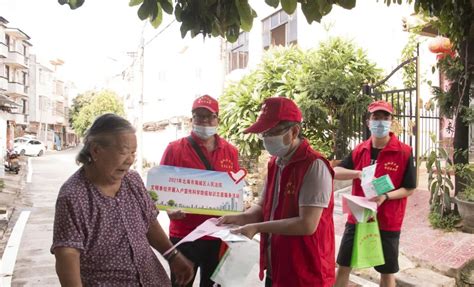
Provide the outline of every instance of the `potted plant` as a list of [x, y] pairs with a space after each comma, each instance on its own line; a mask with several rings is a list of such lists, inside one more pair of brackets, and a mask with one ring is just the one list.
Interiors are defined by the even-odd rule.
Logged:
[[462, 177], [466, 180], [464, 192], [458, 194], [455, 198], [458, 208], [458, 210], [463, 222], [463, 231], [470, 233], [474, 233], [474, 164], [471, 163], [457, 168], [457, 174]]

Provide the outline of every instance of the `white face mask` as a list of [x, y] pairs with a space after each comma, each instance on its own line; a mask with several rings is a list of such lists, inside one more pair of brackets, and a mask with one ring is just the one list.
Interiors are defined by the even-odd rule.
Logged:
[[370, 120], [369, 123], [369, 128], [373, 136], [377, 138], [382, 138], [386, 137], [389, 134], [391, 125], [391, 121], [381, 120]]
[[205, 126], [193, 125], [193, 131], [198, 137], [202, 139], [206, 139], [210, 137], [215, 135], [217, 132], [217, 126]]
[[283, 140], [284, 136], [291, 130], [288, 130], [287, 132], [281, 135], [273, 136], [263, 137], [263, 144], [265, 148], [270, 154], [274, 156], [281, 157], [285, 156], [288, 152], [290, 148], [291, 144], [285, 145]]

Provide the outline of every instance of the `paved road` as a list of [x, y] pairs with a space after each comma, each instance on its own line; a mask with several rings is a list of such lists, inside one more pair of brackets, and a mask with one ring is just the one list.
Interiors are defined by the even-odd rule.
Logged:
[[54, 265], [55, 263], [54, 256], [50, 254], [49, 249], [51, 245], [52, 239], [54, 212], [55, 201], [61, 184], [78, 168], [74, 160], [77, 150], [68, 150], [60, 152], [51, 152], [42, 157], [34, 157], [30, 158], [32, 171], [31, 178], [31, 183], [27, 183], [19, 198], [18, 206], [21, 206], [17, 210], [28, 210], [32, 211], [25, 227], [17, 257], [12, 282], [12, 286], [59, 286], [59, 282], [56, 275]]

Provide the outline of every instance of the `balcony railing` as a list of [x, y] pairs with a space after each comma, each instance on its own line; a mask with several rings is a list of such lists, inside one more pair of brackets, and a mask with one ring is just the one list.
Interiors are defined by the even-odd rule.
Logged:
[[20, 83], [14, 82], [9, 82], [8, 84], [8, 88], [6, 92], [8, 94], [25, 96], [27, 93], [24, 91], [26, 90], [24, 85]]
[[8, 83], [8, 79], [6, 77], [2, 76], [0, 76], [0, 90], [7, 90], [9, 86]]
[[12, 51], [10, 50], [7, 57], [2, 61], [6, 64], [14, 65], [19, 67], [26, 68], [28, 67], [28, 58], [26, 57], [21, 53], [16, 51]]
[[9, 53], [8, 55], [8, 47], [5, 43], [1, 42], [0, 43], [0, 58], [4, 58], [8, 57]]

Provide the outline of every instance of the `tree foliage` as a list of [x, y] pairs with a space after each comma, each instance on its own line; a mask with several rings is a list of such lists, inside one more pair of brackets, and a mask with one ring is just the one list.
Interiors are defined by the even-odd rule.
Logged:
[[[225, 38], [230, 42], [234, 42], [237, 40], [240, 30], [249, 31], [253, 25], [253, 21], [257, 16], [256, 12], [250, 5], [248, 0], [176, 0], [173, 7], [173, 0], [129, 0], [129, 6], [139, 6], [137, 13], [140, 20], [149, 20], [152, 25], [156, 28], [161, 24], [164, 12], [170, 15], [174, 13], [176, 20], [181, 23], [181, 34], [183, 38], [189, 32], [192, 37], [201, 34], [205, 37], [208, 36], [221, 36]], [[320, 22], [323, 16], [329, 13], [332, 9], [334, 4], [347, 9], [351, 9], [356, 5], [356, 0], [315, 0], [311, 1], [303, 0], [265, 0], [265, 3], [270, 6], [276, 8], [280, 5], [286, 13], [291, 14], [295, 12], [298, 2], [309, 24], [315, 21]], [[75, 9], [83, 5], [84, 0], [57, 0], [61, 5], [68, 4], [71, 9]]]
[[305, 115], [305, 130], [309, 138], [322, 139], [331, 146], [331, 152], [328, 156], [340, 159], [348, 153], [349, 140], [355, 137], [362, 129], [362, 119], [371, 98], [361, 93], [363, 82], [376, 82], [382, 78], [382, 70], [377, 68], [375, 64], [369, 61], [366, 53], [351, 42], [340, 38], [333, 38], [322, 43], [318, 49], [310, 51], [308, 59], [309, 71], [303, 79], [304, 92], [300, 101], [300, 105]]
[[123, 104], [115, 93], [107, 90], [103, 90], [98, 92], [89, 92], [77, 96], [73, 101], [71, 117], [71, 122], [74, 129], [78, 135], [83, 136], [88, 128], [90, 127], [95, 118], [105, 113], [114, 113], [120, 115], [124, 115], [124, 109]]
[[348, 139], [356, 135], [360, 131], [360, 127], [352, 124], [355, 115], [363, 115], [370, 99], [361, 94], [361, 86], [366, 81], [373, 81], [380, 78], [381, 70], [377, 69], [374, 64], [369, 61], [365, 53], [351, 42], [340, 38], [335, 38], [323, 43], [315, 50], [303, 51], [296, 47], [275, 47], [267, 52], [257, 69], [245, 76], [238, 82], [231, 85], [226, 89], [220, 99], [222, 108], [220, 125], [222, 134], [238, 146], [242, 155], [255, 159], [259, 156], [262, 149], [261, 141], [254, 135], [243, 135], [243, 130], [255, 122], [263, 102], [266, 98], [274, 96], [283, 96], [295, 100], [302, 110], [303, 114], [303, 133], [315, 148], [330, 157], [336, 155], [341, 158], [346, 153], [348, 145]]

